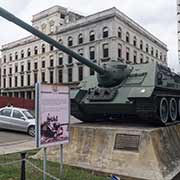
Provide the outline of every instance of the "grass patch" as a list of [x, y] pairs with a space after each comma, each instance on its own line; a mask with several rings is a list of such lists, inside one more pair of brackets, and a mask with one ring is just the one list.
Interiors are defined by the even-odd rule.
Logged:
[[[13, 164], [5, 165], [5, 163], [17, 161], [20, 160], [20, 153], [14, 153], [16, 154], [12, 154], [0, 156], [0, 180], [19, 180], [21, 172], [20, 171], [21, 163], [17, 162]], [[61, 180], [108, 180], [109, 178], [102, 176], [97, 176], [90, 172], [80, 169], [67, 166], [64, 166], [64, 174]], [[39, 180], [43, 179], [43, 174], [33, 167], [28, 163], [26, 163], [26, 179], [29, 180]], [[59, 178], [60, 168], [59, 163], [55, 162], [52, 162], [48, 161], [47, 164], [47, 172], [56, 177]], [[41, 169], [43, 169], [43, 161], [39, 160], [35, 160], [28, 157], [35, 154], [38, 151], [29, 151], [27, 157], [28, 160]], [[52, 178], [47, 177], [47, 180], [52, 180]]]

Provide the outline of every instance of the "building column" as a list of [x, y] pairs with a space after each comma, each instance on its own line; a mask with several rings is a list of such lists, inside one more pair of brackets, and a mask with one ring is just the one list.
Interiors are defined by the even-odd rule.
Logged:
[[33, 94], [31, 95], [32, 99], [35, 99], [35, 92], [34, 91], [30, 92]]
[[24, 94], [25, 92], [24, 97], [26, 100], [27, 98], [27, 93], [29, 92], [25, 91]]
[[117, 60], [118, 58], [118, 44], [116, 40], [116, 38], [113, 38], [109, 44], [109, 56], [111, 59], [112, 60]]

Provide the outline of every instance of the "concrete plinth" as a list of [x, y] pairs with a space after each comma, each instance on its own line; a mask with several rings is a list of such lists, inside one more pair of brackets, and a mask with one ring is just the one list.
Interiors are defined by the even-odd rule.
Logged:
[[[64, 146], [64, 154], [65, 164], [101, 172], [119, 175], [121, 177], [149, 180], [172, 180], [180, 171], [180, 125], [176, 125], [172, 126], [159, 128], [144, 126], [116, 124], [101, 124], [103, 123], [89, 124], [80, 123], [71, 125], [71, 143]], [[59, 161], [59, 148], [48, 148], [48, 159], [55, 161]], [[36, 155], [37, 158], [43, 157], [41, 152]]]

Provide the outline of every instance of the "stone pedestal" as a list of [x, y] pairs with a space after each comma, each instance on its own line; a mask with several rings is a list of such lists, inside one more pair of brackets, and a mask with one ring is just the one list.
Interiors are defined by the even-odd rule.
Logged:
[[[119, 177], [124, 177], [128, 179], [161, 180], [172, 180], [180, 171], [180, 125], [176, 125], [167, 127], [148, 127], [147, 125], [123, 124], [117, 124], [115, 123], [111, 124], [99, 123], [91, 124], [79, 123], [71, 125], [71, 139], [70, 144], [64, 146], [64, 158], [65, 164], [101, 172], [119, 175]], [[59, 161], [59, 151], [58, 147], [48, 148], [48, 160]], [[36, 156], [36, 158], [42, 158], [42, 152], [39, 152]]]

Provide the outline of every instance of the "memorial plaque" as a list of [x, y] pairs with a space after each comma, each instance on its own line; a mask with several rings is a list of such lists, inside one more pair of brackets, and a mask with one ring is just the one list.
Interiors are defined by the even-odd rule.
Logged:
[[138, 151], [139, 147], [140, 136], [138, 135], [121, 134], [116, 134], [114, 148], [114, 150], [123, 150], [134, 151]]

